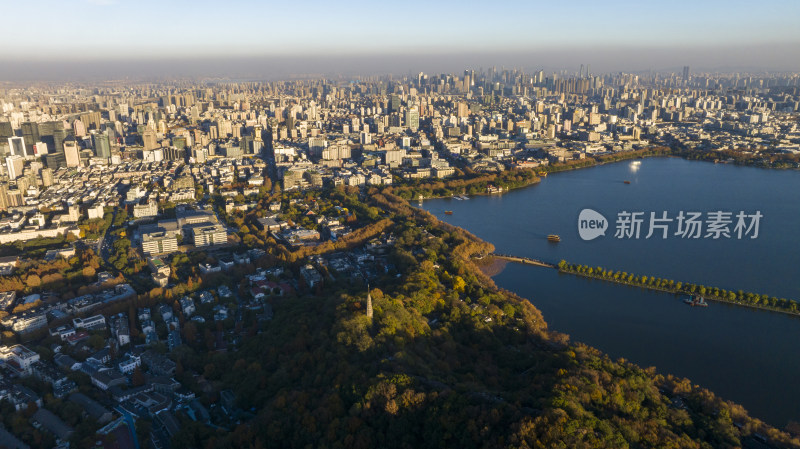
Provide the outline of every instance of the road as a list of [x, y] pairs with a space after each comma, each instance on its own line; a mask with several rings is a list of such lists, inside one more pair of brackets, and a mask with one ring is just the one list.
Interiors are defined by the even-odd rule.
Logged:
[[115, 206], [112, 213], [111, 224], [106, 230], [99, 240], [96, 250], [97, 255], [101, 258], [104, 264], [108, 265], [108, 258], [110, 253], [110, 249], [111, 243], [106, 241], [106, 237], [113, 226], [114, 221], [118, 210], [118, 206]]

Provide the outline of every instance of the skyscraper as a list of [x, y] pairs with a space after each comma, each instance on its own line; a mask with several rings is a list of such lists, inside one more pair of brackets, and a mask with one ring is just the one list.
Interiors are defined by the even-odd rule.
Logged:
[[156, 134], [153, 130], [147, 128], [142, 135], [143, 144], [144, 150], [151, 150], [157, 148], [158, 146]]
[[0, 139], [7, 139], [14, 136], [15, 135], [12, 127], [10, 122], [0, 122]]
[[55, 151], [55, 153], [60, 154], [64, 154], [63, 143], [69, 134], [67, 132], [63, 127], [59, 129], [54, 130], [52, 136], [53, 136], [53, 140]]
[[419, 126], [419, 110], [415, 107], [411, 107], [406, 112], [406, 126], [413, 131], [418, 130]]
[[74, 137], [70, 136], [63, 141], [64, 153], [67, 167], [76, 167], [80, 166], [80, 158], [78, 146], [76, 141]]
[[26, 156], [26, 146], [23, 138], [19, 137], [9, 137], [8, 142], [11, 155], [16, 155], [24, 157]]
[[689, 80], [690, 68], [689, 66], [684, 66], [683, 69], [683, 79], [684, 81], [688, 81]]
[[8, 173], [9, 179], [14, 180], [21, 176], [23, 172], [24, 162], [24, 158], [19, 155], [13, 155], [6, 158], [6, 165]]
[[392, 94], [390, 98], [389, 105], [390, 112], [398, 112], [400, 108], [401, 101], [399, 96], [395, 94]]
[[459, 102], [457, 106], [457, 115], [459, 118], [468, 117], [470, 112], [468, 104], [464, 102]]
[[111, 157], [109, 138], [105, 133], [93, 133], [92, 137], [93, 141], [94, 150], [97, 157], [107, 159]]

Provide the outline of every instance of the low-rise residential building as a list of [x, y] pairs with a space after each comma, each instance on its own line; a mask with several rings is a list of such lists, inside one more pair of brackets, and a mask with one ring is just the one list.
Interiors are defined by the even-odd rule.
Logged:
[[106, 318], [102, 315], [96, 315], [86, 318], [77, 318], [73, 319], [73, 325], [75, 329], [99, 330], [106, 328]]
[[13, 368], [19, 372], [26, 375], [31, 373], [31, 369], [32, 365], [40, 360], [40, 355], [33, 351], [22, 345], [16, 345], [12, 346], [0, 346], [0, 359], [5, 365]]

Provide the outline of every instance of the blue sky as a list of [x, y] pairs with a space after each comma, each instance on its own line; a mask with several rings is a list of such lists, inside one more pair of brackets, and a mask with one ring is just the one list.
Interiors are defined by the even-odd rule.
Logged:
[[618, 47], [705, 47], [769, 43], [800, 43], [800, 0], [725, 1], [705, 0], [663, 2], [606, 0], [484, 2], [408, 1], [382, 2], [357, 0], [345, 2], [323, 1], [199, 1], [45, 0], [5, 1], [1, 2], [4, 19], [1, 34], [0, 56], [21, 57], [99, 59], [118, 57], [133, 57], [287, 55], [472, 52]]

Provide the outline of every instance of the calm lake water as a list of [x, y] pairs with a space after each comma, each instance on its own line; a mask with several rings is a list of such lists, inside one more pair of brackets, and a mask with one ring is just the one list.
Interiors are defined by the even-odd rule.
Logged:
[[[424, 201], [422, 207], [445, 221], [464, 228], [495, 245], [497, 251], [555, 262], [560, 260], [729, 289], [747, 291], [800, 300], [800, 172], [768, 170], [665, 158], [648, 158], [635, 163], [629, 161], [548, 176], [541, 184], [498, 196], [475, 197], [465, 201], [446, 199]], [[560, 274], [554, 270], [508, 263], [505, 270], [494, 278], [497, 284], [528, 298], [541, 310], [550, 327], [617, 357], [623, 357], [642, 366], [656, 366], [660, 372], [682, 376], [746, 407], [752, 415], [781, 427], [800, 416], [800, 358], [794, 350], [800, 338], [800, 318], [714, 303], [707, 310], [688, 307], [674, 296]], [[713, 212], [733, 212], [733, 228], [739, 211], [762, 214], [757, 239], [720, 238], [683, 239], [675, 234], [677, 222], [668, 223], [670, 236], [662, 240], [660, 231], [647, 240], [650, 211], [675, 219], [680, 211]], [[578, 215], [586, 207], [601, 212], [610, 223], [605, 236], [586, 242], [578, 236]], [[645, 212], [640, 239], [618, 239], [614, 237], [619, 212]], [[555, 245], [546, 240], [547, 234], [560, 234], [561, 242]]]

